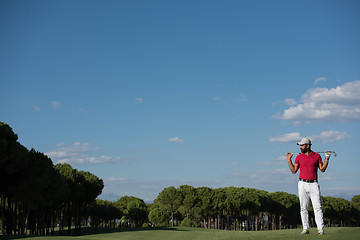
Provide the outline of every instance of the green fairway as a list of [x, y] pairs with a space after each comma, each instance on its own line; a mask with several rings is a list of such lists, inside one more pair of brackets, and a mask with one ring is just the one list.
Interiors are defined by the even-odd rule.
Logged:
[[142, 239], [151, 240], [183, 240], [181, 239], [190, 240], [224, 240], [247, 239], [255, 240], [272, 239], [284, 239], [288, 240], [299, 239], [333, 239], [340, 240], [352, 239], [350, 240], [360, 239], [360, 228], [326, 228], [326, 235], [318, 236], [316, 229], [311, 229], [309, 235], [300, 235], [301, 229], [282, 230], [272, 231], [244, 232], [235, 231], [213, 230], [200, 229], [194, 228], [177, 227], [175, 228], [151, 229], [146, 229], [106, 233], [87, 235], [76, 237], [70, 237], [60, 236], [50, 237], [46, 236], [42, 237], [28, 237], [25, 239], [36, 240], [83, 240], [144, 240]]

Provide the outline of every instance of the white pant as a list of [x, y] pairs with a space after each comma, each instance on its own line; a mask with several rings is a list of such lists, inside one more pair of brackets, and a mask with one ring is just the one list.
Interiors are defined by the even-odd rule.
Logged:
[[317, 228], [322, 230], [324, 227], [323, 214], [321, 206], [320, 193], [320, 187], [318, 183], [316, 182], [312, 183], [308, 183], [300, 181], [298, 183], [298, 192], [300, 203], [300, 211], [303, 228], [304, 229], [309, 229], [309, 219], [308, 212], [309, 198], [310, 196], [311, 200], [313, 206], [315, 218], [315, 223], [316, 221]]

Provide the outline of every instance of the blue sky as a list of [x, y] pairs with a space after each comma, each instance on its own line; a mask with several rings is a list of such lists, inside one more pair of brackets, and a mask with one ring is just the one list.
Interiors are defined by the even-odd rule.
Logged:
[[46, 153], [55, 163], [66, 162], [79, 170], [90, 171], [105, 181], [105, 187], [100, 198], [114, 200], [125, 195], [132, 195], [151, 202], [164, 187], [185, 185], [214, 187], [241, 186], [273, 191], [297, 192], [297, 175], [292, 175], [288, 168], [284, 153], [300, 151], [295, 143], [303, 137], [311, 137], [314, 151], [334, 150], [339, 156], [332, 156], [327, 172], [319, 174], [322, 195], [350, 198], [360, 193], [359, 155], [357, 149], [360, 139], [360, 1], [327, 1], [148, 1], [16, 1], [2, 0], [0, 4], [0, 120], [9, 124], [18, 135], [22, 145]]

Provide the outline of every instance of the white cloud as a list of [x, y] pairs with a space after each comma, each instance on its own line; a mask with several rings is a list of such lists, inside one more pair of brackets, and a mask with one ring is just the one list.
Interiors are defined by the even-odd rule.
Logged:
[[279, 119], [294, 121], [296, 123], [309, 123], [313, 121], [332, 122], [345, 122], [360, 121], [360, 80], [348, 82], [341, 86], [329, 89], [325, 88], [319, 88], [309, 89], [301, 98], [302, 103], [287, 109], [281, 114], [275, 117]]
[[55, 101], [55, 100], [51, 102], [52, 107], [55, 109], [60, 107], [61, 103], [59, 101]]
[[299, 132], [292, 132], [294, 133], [289, 133], [275, 137], [272, 137], [268, 140], [271, 142], [291, 142], [298, 141], [302, 138]]
[[45, 153], [45, 154], [51, 158], [66, 158], [70, 156], [70, 153], [65, 151], [53, 151]]
[[316, 79], [315, 78], [314, 85], [316, 85], [320, 82], [322, 81], [326, 81], [326, 78], [324, 77], [320, 77]]
[[[324, 131], [317, 135], [316, 134], [314, 135], [308, 136], [312, 141], [317, 140], [322, 141], [322, 143], [327, 143], [339, 141], [345, 139], [350, 138], [350, 137], [347, 132], [342, 132], [334, 130], [327, 130], [329, 131]], [[268, 141], [274, 143], [279, 142], [292, 142], [299, 141], [302, 137], [300, 133], [298, 132], [292, 132], [294, 133], [289, 133], [275, 137], [271, 137]]]
[[284, 103], [289, 106], [295, 105], [297, 104], [296, 100], [289, 98], [287, 98], [283, 101], [276, 101], [271, 104], [274, 106], [280, 104], [284, 104]]
[[315, 140], [319, 140], [323, 142], [323, 143], [327, 143], [339, 141], [345, 139], [350, 138], [350, 137], [346, 132], [342, 132], [333, 130], [328, 130], [330, 131], [324, 131], [319, 134], [321, 135], [316, 135], [310, 136], [310, 139]]
[[79, 142], [75, 142], [73, 145], [69, 146], [66, 146], [64, 143], [61, 147], [61, 149], [63, 149], [69, 152], [85, 152], [98, 151], [101, 149], [98, 147], [92, 147], [90, 143], [87, 142], [83, 143]]
[[283, 165], [287, 163], [286, 159], [285, 154], [284, 155], [279, 157], [273, 161], [261, 162], [257, 163], [260, 165], [269, 166], [278, 166]]
[[175, 138], [170, 138], [169, 137], [168, 142], [173, 143], [171, 142], [178, 143], [183, 143], [184, 141], [185, 140], [178, 138], [180, 137], [173, 137]]
[[292, 105], [296, 105], [297, 103], [294, 99], [290, 99], [286, 98], [285, 101], [286, 104], [290, 106]]
[[51, 151], [45, 153], [46, 155], [55, 160], [59, 163], [80, 164], [96, 164], [114, 162], [122, 159], [119, 157], [114, 157], [105, 155], [95, 156], [89, 156], [89, 153], [101, 151], [99, 147], [94, 147], [89, 143], [85, 143], [77, 142], [69, 146], [62, 143], [57, 144], [55, 149]]
[[99, 157], [92, 157], [84, 155], [74, 155], [69, 158], [62, 158], [58, 160], [58, 163], [80, 164], [96, 164], [105, 163], [114, 162], [114, 161], [113, 157], [104, 155]]

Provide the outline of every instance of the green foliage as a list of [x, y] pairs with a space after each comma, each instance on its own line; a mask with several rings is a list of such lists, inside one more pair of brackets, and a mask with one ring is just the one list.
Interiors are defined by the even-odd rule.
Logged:
[[182, 201], [182, 205], [178, 209], [180, 214], [181, 214], [187, 218], [194, 217], [196, 213], [195, 211], [196, 209], [195, 207], [196, 205], [199, 201], [198, 196], [194, 187], [187, 185], [183, 185], [179, 187], [178, 192], [180, 195]]
[[[96, 176], [88, 172], [80, 171], [74, 169], [68, 164], [59, 164], [54, 166], [50, 158], [44, 154], [33, 149], [29, 151], [17, 141], [18, 137], [6, 123], [0, 122], [0, 216], [2, 224], [2, 232], [8, 235], [15, 234], [21, 234], [29, 232], [32, 234], [45, 234], [54, 233], [56, 219], [60, 224], [60, 229], [63, 229], [63, 225], [67, 219], [70, 233], [71, 223], [75, 222], [75, 233], [80, 234], [81, 219], [84, 204], [92, 202], [101, 192], [104, 186], [103, 181]], [[55, 217], [61, 215], [60, 220]]]
[[180, 226], [185, 227], [194, 227], [193, 221], [191, 219], [185, 218], [180, 224]]
[[120, 219], [123, 215], [119, 208], [116, 207], [115, 203], [110, 201], [105, 200], [95, 199], [97, 200], [87, 205], [86, 208], [87, 214], [90, 218], [90, 226], [95, 227], [115, 227], [115, 219]]
[[159, 194], [156, 200], [159, 203], [160, 207], [170, 212], [171, 221], [171, 225], [174, 226], [175, 218], [175, 213], [179, 207], [181, 203], [182, 198], [181, 197], [181, 193], [174, 187], [170, 187], [163, 189], [163, 191], [159, 193]]
[[328, 219], [329, 223], [329, 225], [336, 225], [343, 226], [345, 223], [345, 221], [348, 222], [354, 217], [356, 217], [356, 210], [348, 200], [342, 198], [326, 197], [322, 197], [322, 205], [324, 216], [324, 218]]
[[269, 205], [270, 203], [269, 212], [276, 215], [281, 216], [279, 224], [279, 228], [281, 229], [283, 225], [290, 225], [294, 227], [300, 222], [300, 216], [298, 212], [300, 208], [299, 201], [297, 195], [279, 191], [278, 192], [274, 192], [269, 194], [270, 200]]
[[[165, 188], [154, 201], [150, 208], [149, 219], [153, 226], [165, 226], [169, 225], [192, 226], [201, 226], [205, 228], [249, 230], [296, 228], [301, 224], [299, 211], [300, 207], [297, 195], [284, 192], [279, 192], [269, 193], [266, 191], [249, 188], [229, 187], [214, 189], [206, 187], [201, 187], [195, 188], [184, 184], [177, 189], [174, 187]], [[323, 202], [324, 216], [333, 218], [333, 221], [348, 226], [354, 225], [351, 221], [355, 221], [356, 213], [355, 209], [347, 200], [328, 197], [323, 197]], [[353, 202], [357, 204], [358, 198], [356, 197]], [[337, 200], [330, 203], [333, 199]]]
[[360, 211], [360, 195], [355, 195], [351, 200], [351, 202], [350, 202], [353, 207]]
[[13, 131], [11, 127], [7, 123], [0, 122], [0, 185], [1, 193], [9, 196], [13, 196], [18, 193], [17, 188], [21, 181], [23, 181], [23, 173], [27, 168], [29, 163], [28, 154], [28, 150], [24, 147], [17, 141], [18, 137]]
[[149, 214], [147, 206], [143, 200], [136, 197], [130, 196], [124, 196], [119, 199], [115, 202], [115, 206], [122, 212], [125, 218], [124, 221], [125, 226], [130, 227], [138, 227], [142, 226], [143, 223], [147, 223], [148, 221], [148, 216]]
[[149, 222], [151, 222], [153, 226], [162, 227], [169, 226], [169, 221], [171, 213], [167, 209], [160, 207], [160, 205], [156, 199], [153, 204], [151, 204], [149, 211]]

